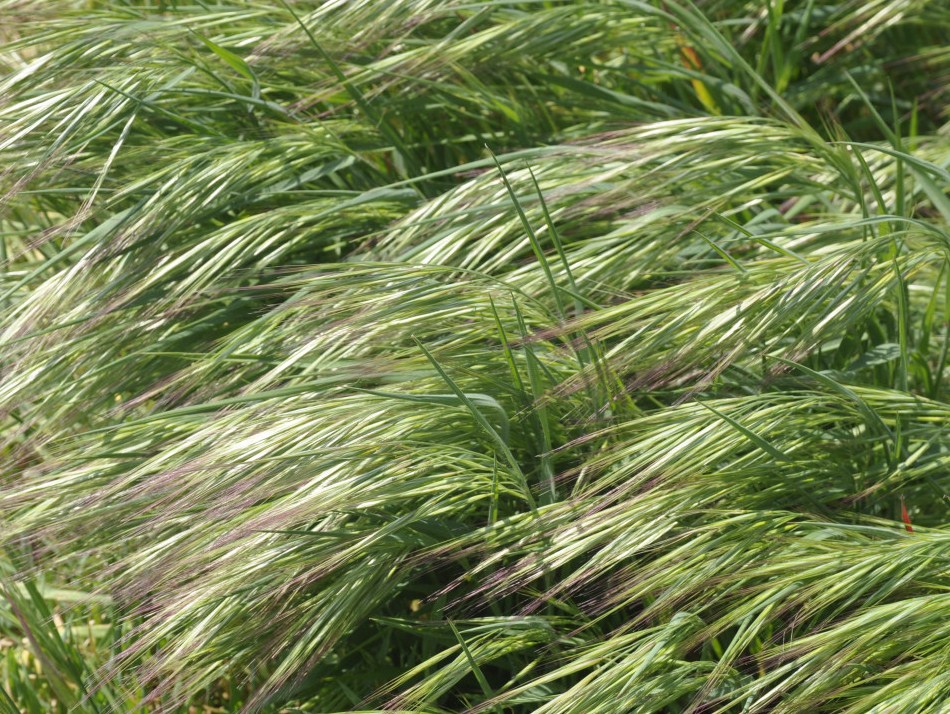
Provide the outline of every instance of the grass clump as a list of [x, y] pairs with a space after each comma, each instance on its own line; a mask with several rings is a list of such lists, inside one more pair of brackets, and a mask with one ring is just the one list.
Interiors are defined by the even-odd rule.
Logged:
[[950, 701], [947, 555], [950, 277], [949, 13], [942, 2], [452, 2], [196, 2], [0, 0], [0, 263], [0, 520], [0, 702], [12, 711], [604, 712], [942, 712]]

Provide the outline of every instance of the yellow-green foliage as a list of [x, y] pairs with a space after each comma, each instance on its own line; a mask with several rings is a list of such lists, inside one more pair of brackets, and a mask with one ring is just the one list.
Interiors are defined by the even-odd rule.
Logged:
[[0, 0], [0, 710], [27, 712], [498, 712], [572, 714], [757, 712], [938, 713], [950, 708], [949, 434], [950, 188], [950, 6], [939, 0], [608, 1], [382, 0]]

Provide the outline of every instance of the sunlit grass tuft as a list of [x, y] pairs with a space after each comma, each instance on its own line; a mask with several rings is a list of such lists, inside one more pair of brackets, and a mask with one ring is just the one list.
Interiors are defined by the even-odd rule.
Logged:
[[0, 702], [17, 712], [271, 711], [536, 712], [941, 712], [950, 700], [946, 513], [950, 504], [947, 361], [950, 348], [950, 169], [948, 13], [941, 2], [492, 2], [0, 2], [0, 455], [0, 520]]

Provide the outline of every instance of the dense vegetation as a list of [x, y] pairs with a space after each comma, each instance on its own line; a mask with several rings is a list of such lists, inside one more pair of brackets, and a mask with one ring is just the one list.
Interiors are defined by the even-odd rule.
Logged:
[[947, 361], [950, 342], [950, 6], [941, 0], [602, 1], [388, 0], [0, 0], [0, 635], [0, 706], [23, 712], [375, 711], [618, 714], [624, 712], [945, 712], [950, 705], [950, 411]]

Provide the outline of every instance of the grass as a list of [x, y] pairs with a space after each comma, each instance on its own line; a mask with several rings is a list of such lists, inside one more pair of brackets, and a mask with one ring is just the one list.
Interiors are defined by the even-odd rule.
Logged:
[[640, 712], [941, 712], [950, 701], [949, 540], [950, 162], [948, 11], [938, 0], [578, 2], [0, 0], [0, 522], [0, 710], [15, 712], [542, 712], [546, 714]]

